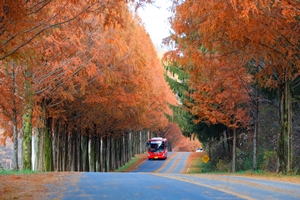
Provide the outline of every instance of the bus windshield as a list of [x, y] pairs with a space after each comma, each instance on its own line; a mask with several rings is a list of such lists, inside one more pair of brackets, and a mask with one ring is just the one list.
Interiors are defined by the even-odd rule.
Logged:
[[164, 150], [164, 142], [156, 141], [152, 142], [148, 144], [148, 149], [152, 152], [163, 152]]

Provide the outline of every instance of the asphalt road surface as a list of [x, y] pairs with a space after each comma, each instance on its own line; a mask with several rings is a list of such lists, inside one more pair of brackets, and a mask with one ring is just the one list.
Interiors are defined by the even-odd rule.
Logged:
[[49, 186], [53, 192], [53, 195], [46, 198], [55, 199], [117, 199], [139, 199], [148, 200], [152, 199], [163, 200], [178, 200], [219, 199], [283, 199], [285, 200], [300, 199], [300, 184], [292, 184], [270, 181], [265, 181], [256, 179], [233, 176], [212, 175], [200, 174], [196, 175], [182, 174], [184, 167], [186, 161], [189, 153], [185, 152], [177, 152], [175, 153], [170, 153], [167, 160], [148, 160], [141, 164], [134, 172], [126, 173], [82, 173], [78, 181], [74, 182], [66, 182], [66, 189], [62, 194], [59, 189], [54, 186]]
[[181, 173], [184, 168], [185, 164], [190, 153], [188, 152], [168, 152], [168, 158], [165, 160], [148, 160], [141, 164], [134, 172], [144, 172], [163, 173]]

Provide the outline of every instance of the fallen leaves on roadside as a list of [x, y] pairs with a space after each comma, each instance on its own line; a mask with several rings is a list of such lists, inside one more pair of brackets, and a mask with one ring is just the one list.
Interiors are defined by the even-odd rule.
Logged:
[[[20, 199], [24, 200], [41, 199], [41, 198], [45, 199], [50, 198], [51, 195], [58, 194], [62, 193], [66, 188], [66, 182], [76, 182], [79, 177], [80, 173], [70, 172], [49, 172], [45, 173], [20, 174], [17, 175], [15, 174], [7, 174], [0, 175], [0, 199]], [[51, 190], [51, 186], [55, 186], [55, 188], [59, 188], [60, 191], [55, 191]]]

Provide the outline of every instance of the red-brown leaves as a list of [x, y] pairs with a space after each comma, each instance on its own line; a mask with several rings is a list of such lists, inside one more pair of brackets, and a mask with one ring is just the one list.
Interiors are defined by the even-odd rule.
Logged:
[[202, 147], [202, 144], [195, 138], [188, 138], [184, 136], [183, 135], [178, 125], [179, 124], [169, 123], [164, 134], [164, 137], [168, 139], [169, 143], [172, 144], [172, 151], [187, 151], [192, 152], [196, 150], [197, 148]]
[[230, 1], [226, 0], [216, 1], [192, 1], [188, 0], [173, 7], [176, 12], [170, 21], [174, 30], [174, 34], [169, 38], [169, 42], [176, 42], [175, 50], [167, 53], [165, 57], [167, 60], [176, 62], [189, 70], [191, 80], [191, 84], [195, 92], [192, 96], [196, 102], [192, 111], [203, 120], [212, 122], [235, 126], [241, 123], [236, 117], [246, 116], [241, 111], [247, 103], [247, 83], [249, 79], [246, 74], [242, 69], [250, 60], [255, 60], [258, 64], [260, 61], [259, 72], [256, 77], [262, 85], [269, 87], [276, 87], [278, 79], [282, 80], [283, 76], [287, 77], [291, 80], [298, 75], [299, 57], [297, 55], [299, 51], [299, 21], [297, 17], [299, 14], [299, 3], [290, 0], [272, 2], [263, 0], [259, 1], [250, 0], [246, 1]]
[[[121, 0], [111, 1], [66, 1], [60, 2], [52, 1], [37, 12], [28, 15], [27, 4], [20, 8], [27, 12], [20, 21], [12, 19], [23, 25], [14, 30], [11, 26], [5, 26], [4, 32], [0, 37], [8, 42], [2, 48], [1, 55], [3, 59], [13, 53], [22, 73], [30, 73], [32, 88], [34, 95], [34, 122], [38, 119], [41, 103], [47, 103], [47, 116], [69, 120], [70, 126], [80, 123], [82, 128], [101, 127], [97, 132], [136, 130], [145, 128], [156, 129], [166, 126], [167, 122], [164, 112], [170, 112], [167, 103], [176, 103], [175, 98], [163, 77], [163, 69], [148, 35], [140, 24], [133, 19], [126, 4]], [[16, 33], [16, 37], [11, 40], [7, 37]], [[24, 91], [20, 88], [20, 97], [24, 96]], [[31, 1], [30, 5], [34, 5], [38, 1]], [[39, 24], [36, 28], [31, 23]], [[28, 23], [20, 22], [29, 19]], [[20, 46], [22, 51], [18, 51]]]

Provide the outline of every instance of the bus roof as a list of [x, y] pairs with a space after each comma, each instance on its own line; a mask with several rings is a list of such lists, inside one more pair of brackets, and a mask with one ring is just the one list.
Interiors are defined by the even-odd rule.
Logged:
[[149, 140], [155, 140], [166, 141], [167, 139], [166, 138], [158, 137], [154, 137]]

